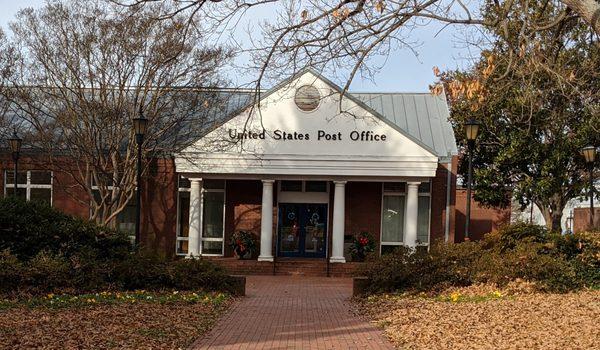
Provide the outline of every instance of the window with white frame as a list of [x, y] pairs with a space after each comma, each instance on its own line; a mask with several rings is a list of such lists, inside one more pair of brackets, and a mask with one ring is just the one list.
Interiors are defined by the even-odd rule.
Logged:
[[[381, 252], [386, 253], [390, 251], [395, 247], [403, 244], [406, 203], [406, 183], [394, 182], [396, 183], [383, 183], [381, 229]], [[424, 182], [419, 187], [417, 230], [417, 237], [419, 244], [427, 245], [429, 241], [430, 211], [430, 182]]]
[[[225, 192], [225, 180], [210, 180], [208, 179], [203, 181], [203, 201], [201, 217], [202, 227], [200, 241], [200, 254], [210, 256], [212, 255], [217, 256], [223, 255], [224, 245]], [[190, 197], [190, 181], [181, 177], [179, 181], [178, 202], [178, 219], [176, 245], [176, 255], [188, 255], [189, 227]]]
[[315, 192], [322, 193], [328, 191], [328, 183], [325, 181], [312, 181], [288, 180], [284, 180], [280, 182], [280, 192]]
[[[51, 171], [35, 170], [17, 172], [17, 197], [27, 200], [44, 202], [52, 206], [52, 185], [53, 179]], [[13, 196], [14, 192], [14, 185], [15, 181], [14, 176], [14, 172], [6, 170], [4, 176], [4, 193], [5, 197]]]

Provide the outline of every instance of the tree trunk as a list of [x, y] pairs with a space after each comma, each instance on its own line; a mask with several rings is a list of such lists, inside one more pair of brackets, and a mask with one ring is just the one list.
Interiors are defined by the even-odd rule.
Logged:
[[562, 219], [562, 215], [564, 207], [562, 206], [547, 205], [543, 205], [541, 204], [537, 204], [540, 209], [541, 210], [545, 220], [547, 229], [556, 232], [562, 232], [562, 224], [561, 226]]
[[570, 8], [576, 13], [585, 21], [591, 25], [596, 34], [600, 35], [600, 3], [595, 0], [562, 0], [562, 2]]

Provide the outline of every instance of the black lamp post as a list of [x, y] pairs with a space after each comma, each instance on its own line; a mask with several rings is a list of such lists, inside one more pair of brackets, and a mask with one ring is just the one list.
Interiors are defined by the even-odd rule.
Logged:
[[13, 194], [16, 199], [17, 197], [18, 182], [17, 180], [18, 166], [18, 162], [22, 143], [22, 139], [18, 136], [15, 129], [12, 138], [8, 139], [12, 153], [12, 157], [14, 164], [14, 192]]
[[582, 149], [582, 153], [588, 166], [589, 170], [589, 178], [590, 184], [589, 182], [590, 187], [589, 191], [590, 201], [590, 230], [594, 225], [594, 207], [593, 203], [594, 189], [594, 179], [593, 175], [594, 169], [594, 165], [597, 151], [595, 146], [587, 146]]
[[146, 132], [148, 120], [144, 118], [142, 108], [140, 105], [139, 117], [133, 119], [133, 124], [135, 136], [137, 147], [137, 156], [136, 195], [136, 211], [135, 234], [135, 241], [136, 247], [140, 242], [140, 233], [141, 211], [141, 187], [142, 153], [142, 145], [144, 140], [144, 136]]
[[469, 239], [470, 226], [471, 206], [471, 198], [472, 176], [472, 159], [475, 142], [479, 132], [480, 124], [477, 120], [469, 119], [465, 124], [465, 128], [467, 144], [468, 148], [468, 171], [467, 188], [466, 209], [465, 232], [465, 240]]

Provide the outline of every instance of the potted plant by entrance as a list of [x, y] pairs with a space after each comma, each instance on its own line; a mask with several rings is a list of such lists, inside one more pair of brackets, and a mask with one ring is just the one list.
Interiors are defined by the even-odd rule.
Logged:
[[366, 232], [362, 232], [354, 236], [352, 243], [350, 247], [350, 251], [353, 261], [364, 261], [367, 255], [368, 254], [374, 252], [375, 248], [375, 243], [374, 239], [370, 233]]
[[256, 250], [256, 241], [254, 236], [251, 232], [245, 231], [238, 231], [233, 234], [230, 242], [230, 246], [233, 250], [238, 259], [251, 259], [254, 254]]

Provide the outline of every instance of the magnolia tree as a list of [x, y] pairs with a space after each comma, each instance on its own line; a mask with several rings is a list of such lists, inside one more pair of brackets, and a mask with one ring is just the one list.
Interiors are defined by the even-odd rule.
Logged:
[[[208, 115], [219, 103], [217, 94], [208, 88], [223, 85], [216, 71], [231, 54], [222, 48], [203, 45], [203, 36], [199, 30], [189, 30], [189, 17], [173, 15], [168, 20], [156, 21], [154, 15], [172, 10], [160, 4], [149, 6], [133, 15], [128, 9], [101, 1], [65, 1], [51, 1], [39, 10], [25, 9], [18, 13], [16, 21], [10, 25], [12, 32], [11, 52], [13, 57], [4, 77], [2, 95], [10, 104], [10, 122], [27, 136], [27, 148], [47, 156], [50, 168], [63, 170], [77, 186], [63, 188], [77, 200], [86, 205], [91, 204], [91, 218], [109, 225], [132, 199], [136, 188], [136, 146], [131, 121], [141, 110], [149, 122], [143, 146], [144, 155], [171, 151], [176, 147], [182, 147], [189, 136], [201, 132], [210, 122]], [[145, 173], [149, 162], [143, 162]], [[78, 195], [83, 190], [88, 196]]]
[[[527, 19], [533, 16], [550, 20], [559, 9], [546, 4], [531, 4], [526, 8], [519, 8], [509, 14], [510, 24], [501, 29], [489, 27], [488, 35], [494, 38], [494, 44], [490, 49], [483, 51], [480, 60], [468, 71], [436, 72], [446, 89], [436, 86], [433, 91], [439, 93], [446, 91], [452, 110], [451, 117], [458, 139], [465, 143], [462, 127], [465, 121], [472, 118], [482, 122], [483, 126], [474, 154], [475, 199], [483, 203], [496, 206], [509, 206], [512, 193], [519, 201], [522, 209], [531, 202], [540, 209], [550, 229], [560, 231], [563, 210], [569, 201], [588, 194], [589, 182], [584, 159], [580, 154], [582, 147], [592, 144], [600, 144], [600, 95], [599, 91], [600, 75], [597, 69], [600, 59], [600, 48], [597, 35], [586, 25], [575, 18], [541, 32]], [[485, 14], [490, 19], [506, 14], [490, 11]], [[522, 41], [521, 36], [529, 36], [530, 40]]]

